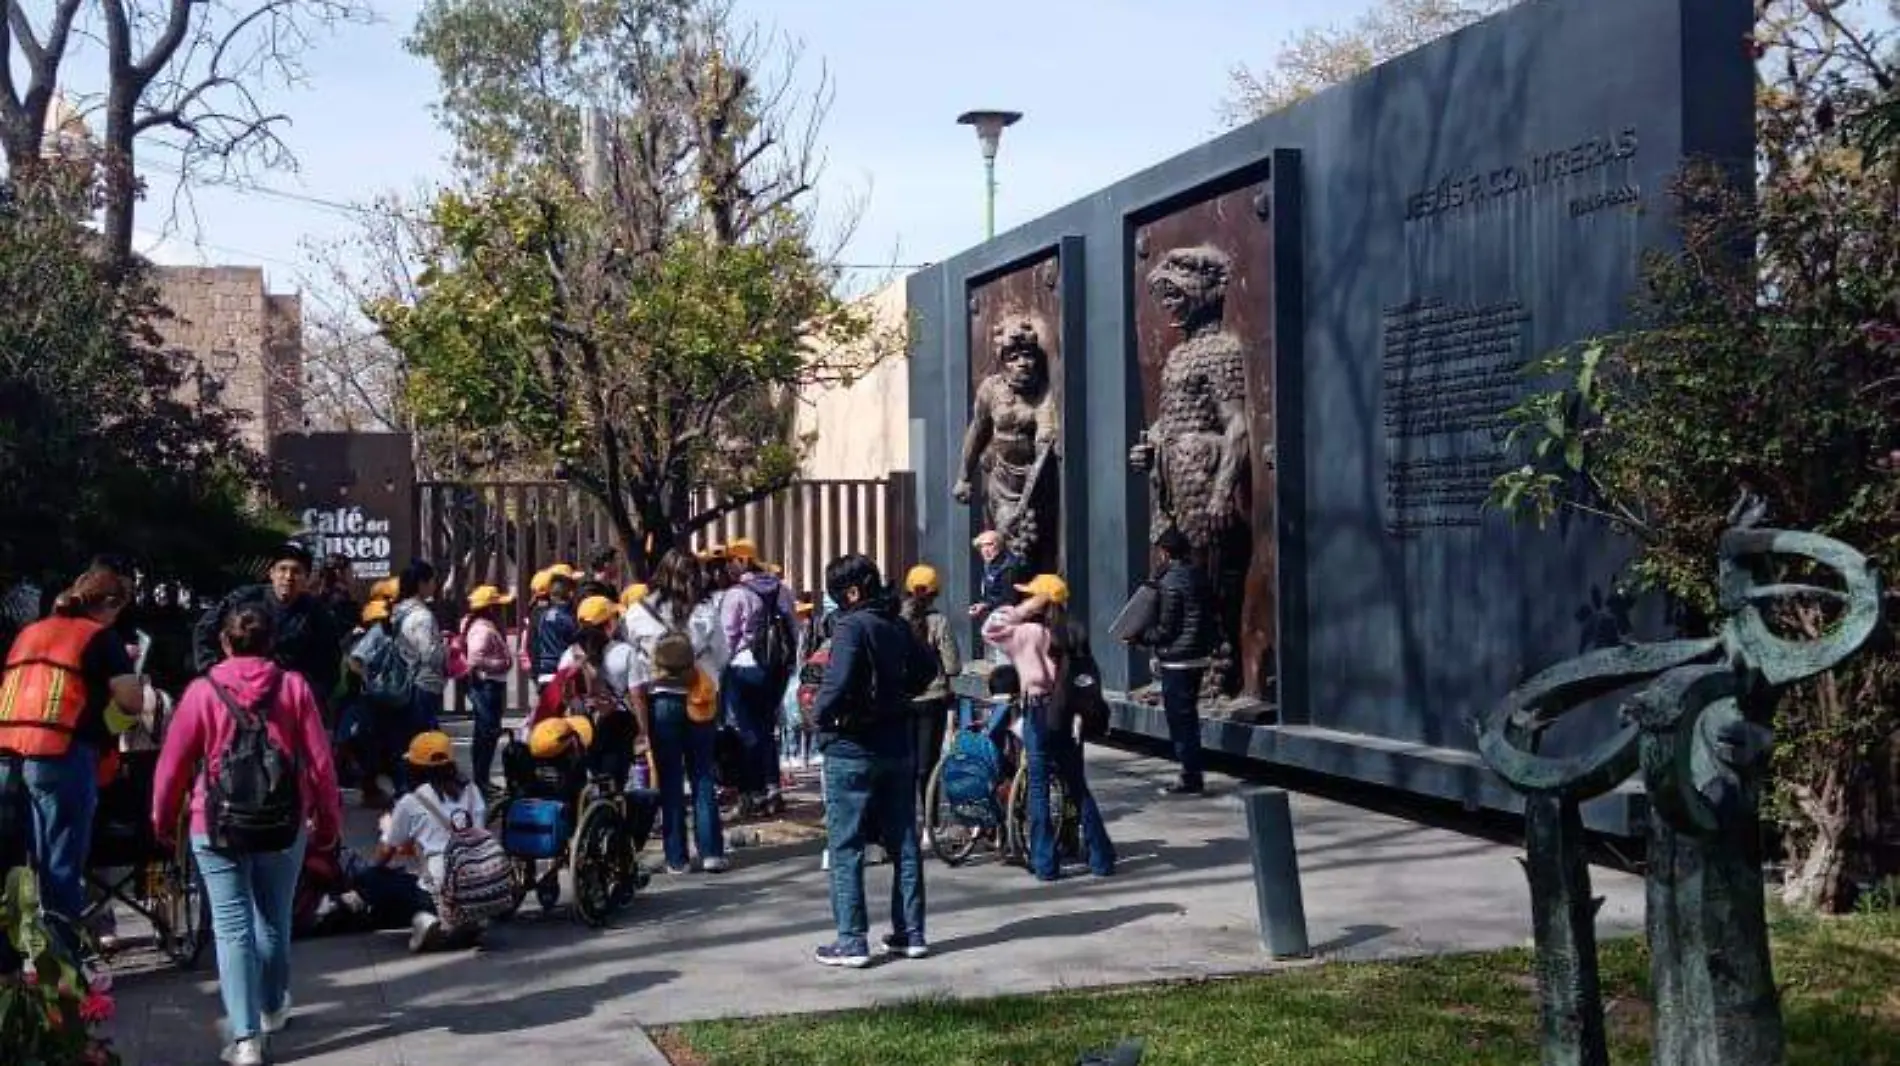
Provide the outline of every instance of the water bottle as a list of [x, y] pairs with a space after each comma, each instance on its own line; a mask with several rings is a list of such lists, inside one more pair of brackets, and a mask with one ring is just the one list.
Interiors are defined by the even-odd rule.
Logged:
[[651, 788], [649, 769], [644, 759], [636, 762], [633, 768], [632, 778], [633, 788], [644, 790]]

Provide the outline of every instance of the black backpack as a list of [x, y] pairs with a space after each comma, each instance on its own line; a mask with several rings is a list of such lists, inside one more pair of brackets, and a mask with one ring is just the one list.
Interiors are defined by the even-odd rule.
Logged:
[[748, 586], [746, 590], [760, 600], [762, 615], [759, 628], [754, 634], [748, 648], [754, 657], [756, 664], [766, 672], [769, 677], [788, 679], [798, 663], [798, 645], [791, 618], [780, 607], [775, 596], [770, 597]]
[[1079, 717], [1084, 739], [1098, 739], [1108, 733], [1110, 721], [1110, 711], [1102, 686], [1101, 673], [1086, 636], [1072, 629], [1067, 650], [1060, 657], [1057, 680], [1046, 708], [1045, 728], [1053, 732], [1068, 733]]
[[233, 734], [214, 766], [206, 769], [206, 821], [213, 850], [239, 854], [279, 852], [291, 847], [304, 827], [297, 760], [273, 741], [266, 727], [266, 712], [275, 702], [279, 680], [256, 708], [243, 708], [228, 690], [207, 677], [206, 681], [229, 712], [234, 722]]

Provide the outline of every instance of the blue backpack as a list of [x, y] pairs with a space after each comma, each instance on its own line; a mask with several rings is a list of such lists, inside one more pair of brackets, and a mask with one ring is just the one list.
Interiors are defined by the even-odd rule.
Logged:
[[940, 787], [943, 799], [958, 825], [991, 829], [1002, 821], [1002, 813], [995, 794], [1002, 770], [1001, 755], [994, 742], [984, 733], [960, 730], [955, 733], [942, 763]]

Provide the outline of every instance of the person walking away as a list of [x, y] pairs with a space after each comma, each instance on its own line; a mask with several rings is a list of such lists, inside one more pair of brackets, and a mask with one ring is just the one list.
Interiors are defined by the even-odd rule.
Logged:
[[814, 707], [822, 749], [831, 899], [837, 938], [816, 948], [815, 961], [826, 966], [860, 968], [869, 964], [868, 920], [863, 883], [867, 821], [875, 821], [885, 849], [896, 860], [890, 908], [893, 932], [882, 940], [885, 950], [918, 959], [928, 954], [925, 924], [925, 889], [917, 825], [912, 702], [941, 670], [939, 659], [898, 617], [875, 561], [857, 554], [837, 558], [826, 568], [825, 586], [840, 607], [831, 634], [830, 658]]
[[361, 798], [364, 809], [386, 809], [392, 797], [382, 788], [385, 779], [399, 791], [404, 777], [400, 756], [408, 740], [413, 692], [409, 667], [398, 648], [391, 620], [390, 601], [373, 598], [363, 612], [364, 629], [347, 654], [346, 670], [357, 680], [358, 750], [361, 756], [363, 781]]
[[[456, 926], [445, 922], [437, 899], [447, 875], [446, 858], [455, 826], [465, 817], [469, 826], [480, 827], [486, 824], [487, 808], [482, 791], [464, 778], [454, 762], [451, 739], [439, 730], [417, 734], [404, 753], [413, 786], [382, 820], [380, 836], [367, 868], [357, 874], [355, 889], [374, 912], [406, 907], [412, 914], [409, 951], [419, 953], [449, 947], [467, 947], [479, 943], [485, 927], [478, 921]], [[395, 865], [403, 859], [415, 860], [414, 865]]]
[[430, 563], [415, 559], [407, 565], [400, 576], [398, 601], [391, 613], [391, 626], [398, 652], [409, 667], [413, 697], [401, 747], [405, 749], [416, 734], [436, 729], [444, 706], [448, 649], [441, 627], [430, 604], [437, 590], [437, 572]]
[[562, 657], [575, 642], [579, 631], [579, 623], [574, 610], [575, 583], [573, 577], [558, 570], [552, 573], [549, 583], [549, 604], [531, 633], [533, 651], [532, 666], [538, 693], [552, 682], [559, 670]]
[[302, 675], [273, 661], [272, 615], [265, 605], [248, 602], [226, 614], [221, 640], [224, 659], [187, 689], [162, 746], [154, 786], [153, 829], [160, 842], [170, 844], [189, 794], [191, 844], [209, 904], [228, 1042], [222, 1058], [232, 1066], [256, 1066], [263, 1061], [266, 1040], [290, 1021], [290, 944], [294, 893], [306, 846], [328, 854], [340, 844], [340, 799], [328, 742], [313, 692]]
[[144, 678], [138, 676], [115, 623], [132, 596], [131, 584], [119, 574], [102, 568], [88, 570], [56, 598], [52, 617], [26, 625], [11, 643], [0, 685], [0, 800], [27, 814], [26, 848], [40, 877], [40, 891], [46, 908], [66, 920], [59, 929], [77, 958], [77, 922], [86, 904], [84, 877], [99, 796], [98, 781], [100, 758], [115, 742], [108, 722], [107, 707], [131, 708], [134, 714], [152, 713]]
[[728, 870], [718, 804], [714, 757], [718, 725], [718, 702], [713, 690], [728, 657], [716, 609], [703, 592], [703, 565], [692, 556], [676, 549], [664, 555], [651, 578], [648, 594], [627, 613], [625, 627], [632, 650], [629, 677], [629, 698], [649, 729], [661, 806], [663, 848], [668, 871], [684, 874], [689, 868], [685, 790], [690, 781], [693, 803], [693, 836], [702, 871], [716, 873]]
[[733, 655], [723, 684], [728, 710], [744, 747], [744, 772], [738, 784], [744, 809], [759, 812], [782, 806], [778, 751], [774, 739], [779, 703], [785, 685], [796, 669], [795, 604], [791, 592], [780, 579], [761, 566], [753, 542], [742, 538], [728, 545], [729, 556], [739, 576], [722, 604], [722, 624]]
[[1157, 583], [1159, 596], [1155, 621], [1141, 637], [1142, 645], [1152, 650], [1171, 744], [1179, 769], [1177, 781], [1161, 790], [1164, 796], [1202, 795], [1204, 787], [1198, 704], [1201, 687], [1217, 639], [1211, 587], [1203, 570], [1192, 561], [1190, 541], [1178, 529], [1169, 528], [1156, 539], [1164, 559]]
[[[952, 705], [950, 681], [963, 670], [960, 652], [947, 619], [935, 606], [940, 592], [940, 579], [936, 569], [927, 565], [916, 565], [907, 573], [904, 584], [906, 597], [900, 614], [917, 639], [936, 653], [938, 672], [926, 689], [913, 703], [914, 734], [914, 756], [919, 810], [926, 802], [928, 781], [943, 747]], [[931, 850], [934, 844], [926, 829], [921, 844], [925, 851]]]
[[267, 582], [237, 589], [200, 617], [194, 633], [194, 656], [197, 673], [203, 674], [224, 657], [222, 646], [223, 618], [240, 605], [259, 604], [268, 612], [275, 637], [273, 656], [278, 665], [301, 674], [320, 702], [328, 698], [339, 682], [340, 653], [348, 630], [338, 628], [331, 608], [309, 590], [313, 556], [303, 544], [291, 540], [282, 546], [270, 559]]
[[1070, 593], [1066, 582], [1055, 574], [1042, 574], [1017, 589], [1028, 598], [1014, 607], [1000, 608], [984, 624], [984, 640], [1004, 651], [1018, 674], [1023, 700], [1023, 733], [1028, 764], [1030, 851], [1030, 870], [1039, 880], [1054, 881], [1060, 877], [1060, 861], [1051, 813], [1049, 781], [1051, 774], [1060, 775], [1066, 793], [1079, 808], [1081, 834], [1089, 867], [1096, 876], [1112, 875], [1116, 856], [1098, 806], [1088, 787], [1081, 747], [1074, 735], [1074, 722], [1057, 720], [1060, 708], [1052, 704], [1057, 683], [1064, 676], [1062, 659], [1070, 642], [1066, 609]]
[[470, 673], [469, 695], [473, 721], [473, 742], [471, 758], [471, 777], [485, 800], [494, 787], [492, 776], [495, 755], [502, 735], [507, 698], [506, 682], [513, 660], [499, 622], [503, 609], [514, 601], [514, 596], [489, 584], [475, 589], [468, 598], [468, 612], [461, 625], [467, 651]]

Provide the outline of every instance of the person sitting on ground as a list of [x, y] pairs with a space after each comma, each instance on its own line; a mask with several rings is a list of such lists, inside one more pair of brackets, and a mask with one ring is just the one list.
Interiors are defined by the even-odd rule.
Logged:
[[1028, 767], [1029, 864], [1031, 872], [1042, 881], [1055, 881], [1060, 875], [1060, 860], [1050, 804], [1050, 774], [1060, 775], [1067, 795], [1080, 811], [1080, 827], [1091, 871], [1100, 877], [1112, 874], [1117, 859], [1098, 806], [1088, 787], [1080, 742], [1075, 738], [1075, 722], [1065, 714], [1066, 698], [1058, 699], [1057, 686], [1065, 676], [1064, 663], [1071, 650], [1085, 648], [1086, 637], [1073, 631], [1065, 614], [1070, 592], [1065, 581], [1055, 574], [1042, 574], [1018, 589], [1028, 598], [1016, 606], [997, 609], [983, 624], [983, 639], [1005, 652], [1020, 678], [1023, 737]]
[[[440, 919], [434, 893], [445, 878], [445, 858], [457, 812], [466, 813], [470, 825], [481, 826], [487, 821], [484, 796], [463, 777], [455, 762], [450, 738], [440, 731], [428, 731], [413, 738], [405, 755], [413, 785], [382, 821], [380, 839], [367, 868], [355, 877], [355, 890], [374, 910], [395, 906], [406, 898], [413, 912], [410, 951], [416, 952], [478, 944], [484, 928], [479, 924], [449, 927]], [[400, 858], [420, 861], [399, 869], [391, 865]]]

